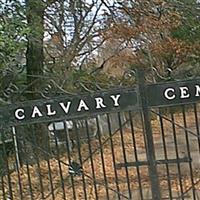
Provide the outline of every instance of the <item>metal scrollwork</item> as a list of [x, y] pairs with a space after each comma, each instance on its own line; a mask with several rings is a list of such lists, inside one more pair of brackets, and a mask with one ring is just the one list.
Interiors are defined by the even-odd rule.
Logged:
[[152, 69], [154, 73], [155, 78], [156, 78], [160, 81], [171, 81], [171, 80], [175, 81], [179, 81], [185, 79], [193, 79], [198, 77], [198, 73], [194, 71], [197, 68], [189, 67], [185, 67], [173, 69], [171, 68], [170, 67], [165, 70], [165, 74], [163, 75], [160, 74], [158, 70], [154, 67]]
[[130, 69], [126, 71], [125, 72], [123, 75], [123, 76], [125, 79], [134, 78], [135, 79], [137, 75], [136, 74], [136, 70], [132, 70]]
[[19, 89], [17, 85], [15, 84], [17, 73], [13, 67], [7, 67], [0, 71], [1, 77], [0, 86], [1, 92], [0, 90], [1, 101], [4, 103], [9, 103], [19, 91]]
[[22, 73], [22, 71], [23, 73], [26, 67], [26, 65], [17, 64], [19, 65], [16, 66], [16, 70], [18, 74]]
[[168, 81], [173, 79], [172, 74], [173, 70], [171, 68], [167, 68], [165, 72], [165, 75], [161, 75], [158, 70], [159, 69], [157, 69], [154, 67], [152, 67], [152, 69], [154, 73], [155, 78], [159, 79], [161, 81]]
[[49, 81], [42, 90], [41, 92], [40, 90], [40, 93], [42, 97], [47, 99], [50, 98], [49, 95], [51, 92], [54, 86], [53, 81]]
[[120, 82], [120, 86], [122, 86], [124, 82], [124, 81], [131, 80], [134, 82], [136, 82], [137, 77], [137, 73], [136, 70], [129, 69], [125, 71], [122, 78]]
[[76, 87], [79, 88], [83, 89], [85, 92], [91, 92], [89, 93], [93, 92], [94, 92], [94, 91], [88, 88], [84, 83], [80, 81], [76, 81], [75, 84]]
[[55, 96], [55, 94], [66, 94], [71, 95], [75, 93], [69, 92], [66, 90], [61, 86], [57, 83], [56, 82], [55, 80], [51, 79], [49, 80], [47, 82], [40, 92], [41, 96], [46, 99], [48, 99], [52, 97], [53, 96]]
[[19, 91], [19, 89], [15, 84], [11, 83], [10, 83], [8, 87], [3, 91], [3, 96], [8, 99], [11, 98], [13, 98], [11, 97]]

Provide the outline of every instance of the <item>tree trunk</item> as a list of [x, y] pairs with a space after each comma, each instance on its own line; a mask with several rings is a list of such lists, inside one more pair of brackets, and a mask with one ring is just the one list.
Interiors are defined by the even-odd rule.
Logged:
[[[28, 43], [26, 55], [26, 59], [27, 79], [28, 89], [30, 92], [27, 96], [29, 100], [41, 98], [40, 94], [37, 92], [40, 90], [42, 82], [44, 56], [43, 49], [44, 25], [43, 27], [44, 14], [45, 6], [42, 0], [26, 0], [26, 15], [28, 24], [29, 32], [28, 37], [27, 35]], [[48, 137], [47, 124], [35, 124], [31, 132], [33, 132], [34, 128], [34, 139], [35, 137], [34, 146], [39, 147], [34, 149], [34, 154], [37, 154], [38, 157], [43, 159], [46, 155], [40, 150], [48, 151], [49, 142], [47, 138]]]
[[30, 87], [29, 86], [29, 91], [32, 93], [28, 95], [29, 100], [30, 99], [35, 99], [39, 98], [38, 90], [41, 85], [41, 77], [43, 74], [43, 62], [44, 60], [43, 45], [44, 29], [43, 24], [44, 8], [45, 10], [44, 3], [40, 0], [26, 0], [26, 12], [29, 31], [29, 33], [27, 37], [28, 41], [28, 45], [26, 55], [27, 65], [27, 83]]

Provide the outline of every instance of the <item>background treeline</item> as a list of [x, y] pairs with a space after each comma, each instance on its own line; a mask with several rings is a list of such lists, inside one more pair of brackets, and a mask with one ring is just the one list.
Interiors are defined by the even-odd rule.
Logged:
[[130, 0], [115, 0], [111, 1], [107, 0], [94, 0], [86, 1], [78, 0], [74, 1], [70, 0], [28, 0], [24, 1], [18, 0], [0, 0], [0, 7], [0, 90], [1, 104], [51, 96], [58, 92], [75, 93], [84, 91], [99, 90], [103, 88], [109, 88], [118, 85], [132, 85], [134, 81], [132, 70], [137, 67], [144, 67], [148, 73], [147, 81], [151, 82], [155, 82], [163, 80], [182, 79], [199, 75], [200, 30], [199, 16], [200, 4], [194, 0], [153, 0], [149, 1], [145, 0], [140, 1]]

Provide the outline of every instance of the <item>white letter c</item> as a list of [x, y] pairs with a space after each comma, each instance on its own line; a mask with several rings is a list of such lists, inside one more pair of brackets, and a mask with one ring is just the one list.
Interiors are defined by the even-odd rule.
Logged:
[[[19, 119], [20, 120], [24, 119], [25, 117], [24, 113], [24, 109], [17, 109], [15, 112], [15, 118]], [[21, 113], [21, 114], [20, 115], [20, 113]]]
[[177, 95], [173, 94], [170, 96], [169, 97], [169, 92], [175, 93], [174, 92], [176, 91], [172, 88], [169, 88], [165, 90], [164, 94], [165, 98], [169, 99], [167, 100], [173, 100], [176, 96]]

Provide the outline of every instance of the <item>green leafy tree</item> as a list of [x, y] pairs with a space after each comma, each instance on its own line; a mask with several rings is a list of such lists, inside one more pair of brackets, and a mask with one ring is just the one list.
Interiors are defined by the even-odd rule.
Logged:
[[18, 73], [24, 69], [25, 59], [25, 51], [27, 43], [26, 35], [29, 31], [26, 21], [25, 12], [25, 6], [23, 2], [19, 0], [13, 1], [9, 1], [1, 0], [0, 3], [0, 74], [1, 78], [0, 83], [0, 100], [1, 104], [9, 103], [12, 99], [10, 91], [17, 90], [18, 85], [21, 85], [22, 83], [19, 79]]
[[180, 2], [175, 2], [173, 3], [173, 0], [172, 2], [174, 5], [176, 3], [176, 10], [181, 13], [182, 17], [180, 26], [177, 27], [172, 33], [173, 36], [182, 40], [184, 40], [190, 42], [195, 42], [199, 40], [200, 40], [200, 22], [199, 24], [200, 16], [200, 12], [199, 14], [200, 8], [200, 4], [195, 0], [184, 0]]
[[26, 45], [26, 41], [25, 37], [28, 31], [28, 30], [24, 13], [25, 9], [24, 4], [17, 0], [15, 1], [7, 1], [1, 0], [0, 3], [0, 61], [1, 59], [0, 65], [0, 69], [4, 68], [9, 65], [18, 63], [17, 56], [18, 55], [23, 51]]

